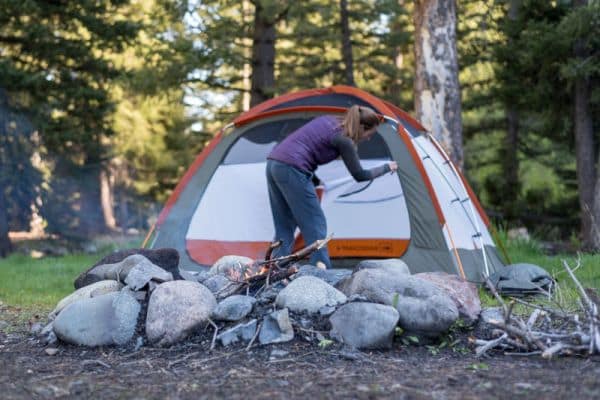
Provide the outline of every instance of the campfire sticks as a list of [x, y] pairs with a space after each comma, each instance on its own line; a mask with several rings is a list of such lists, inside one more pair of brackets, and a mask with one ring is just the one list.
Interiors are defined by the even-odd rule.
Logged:
[[[578, 280], [567, 262], [563, 260], [563, 266], [569, 277], [574, 283], [577, 290], [581, 313], [569, 313], [563, 309], [556, 310], [515, 298], [507, 305], [497, 292], [489, 280], [485, 282], [503, 308], [503, 321], [490, 321], [491, 324], [498, 328], [495, 332], [496, 338], [491, 340], [474, 339], [477, 357], [486, 356], [488, 351], [495, 349], [503, 349], [505, 354], [529, 356], [534, 355], [540, 355], [544, 358], [551, 358], [556, 355], [591, 354], [600, 354], [600, 323], [598, 297], [591, 289], [585, 289]], [[516, 302], [533, 310], [527, 321], [511, 312]]]
[[259, 260], [246, 267], [246, 272], [242, 279], [233, 279], [229, 276], [230, 283], [226, 285], [216, 293], [217, 298], [224, 298], [234, 294], [242, 293], [245, 289], [248, 293], [251, 288], [257, 287], [260, 283], [265, 282], [264, 287], [268, 287], [272, 283], [285, 279], [297, 272], [296, 262], [308, 257], [314, 252], [327, 245], [332, 236], [331, 235], [324, 239], [318, 240], [294, 253], [286, 256], [270, 259], [272, 250], [277, 247], [277, 243], [271, 245], [267, 252], [266, 260]]

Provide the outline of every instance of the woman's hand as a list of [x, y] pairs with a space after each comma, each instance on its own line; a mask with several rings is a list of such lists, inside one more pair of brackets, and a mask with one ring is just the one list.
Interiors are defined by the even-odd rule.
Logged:
[[398, 167], [397, 162], [393, 161], [391, 162], [389, 162], [388, 165], [392, 173], [396, 171], [397, 171]]

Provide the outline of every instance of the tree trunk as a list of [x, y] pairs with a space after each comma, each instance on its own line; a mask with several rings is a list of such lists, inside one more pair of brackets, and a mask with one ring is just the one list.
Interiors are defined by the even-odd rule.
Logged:
[[[516, 106], [510, 98], [505, 103], [507, 119], [507, 133], [504, 142], [504, 151], [502, 155], [502, 168], [505, 175], [503, 193], [505, 205], [508, 218], [515, 217], [517, 212], [516, 207], [516, 203], [520, 192], [519, 165], [518, 153], [520, 124], [519, 123], [519, 113]], [[513, 22], [517, 20], [520, 7], [521, 0], [511, 0], [508, 15], [509, 20]], [[508, 41], [513, 43], [515, 39], [514, 33], [509, 36]]]
[[9, 230], [8, 223], [7, 206], [4, 193], [3, 188], [0, 188], [0, 258], [6, 257], [12, 250], [12, 245], [10, 239], [8, 235]]
[[[242, 109], [244, 112], [249, 110], [251, 102], [251, 82], [252, 68], [249, 61], [245, 61], [243, 65], [242, 78], [242, 84], [244, 91], [242, 95]], [[245, 26], [250, 15], [251, 18], [251, 5], [248, 0], [242, 0], [242, 18], [244, 26]], [[251, 48], [252, 43], [249, 37], [244, 36], [243, 40], [244, 48], [244, 56], [245, 60], [249, 60], [252, 56], [251, 52]]]
[[[592, 116], [590, 108], [590, 81], [582, 76], [578, 76], [575, 81], [574, 90], [574, 124], [576, 152], [576, 163], [579, 198], [581, 212], [583, 249], [600, 251], [600, 201], [597, 196], [600, 190], [598, 181], [600, 177], [596, 169], [598, 160], [596, 159]], [[574, 55], [581, 63], [589, 54], [581, 40], [577, 40], [574, 46]], [[582, 7], [587, 5], [587, 0], [575, 0], [574, 7]]]
[[100, 187], [101, 205], [104, 218], [107, 228], [111, 230], [116, 230], [117, 226], [113, 206], [114, 201], [113, 190], [114, 186], [111, 181], [109, 174], [110, 173], [105, 170], [104, 169], [100, 171]]
[[98, 234], [107, 233], [107, 226], [102, 208], [101, 181], [101, 167], [99, 163], [91, 162], [84, 166], [82, 173], [82, 180], [80, 186], [80, 194], [79, 209], [77, 213], [78, 224], [77, 235], [81, 238], [89, 239]]
[[352, 86], [356, 86], [354, 79], [353, 68], [353, 61], [351, 37], [351, 33], [349, 25], [349, 18], [347, 4], [347, 0], [340, 0], [341, 29], [342, 33], [342, 56], [345, 68], [345, 84]]
[[458, 65], [456, 45], [456, 4], [454, 0], [415, 0], [413, 19], [415, 27], [415, 59], [416, 65], [414, 89], [415, 109], [417, 117], [423, 124], [443, 146], [457, 166], [462, 169], [463, 157], [461, 106], [460, 88], [458, 78]]
[[266, 15], [260, 1], [255, 1], [255, 11], [252, 54], [252, 77], [250, 106], [252, 107], [260, 103], [273, 97], [275, 90], [274, 65], [275, 61], [275, 50], [276, 32], [275, 27], [276, 19]]

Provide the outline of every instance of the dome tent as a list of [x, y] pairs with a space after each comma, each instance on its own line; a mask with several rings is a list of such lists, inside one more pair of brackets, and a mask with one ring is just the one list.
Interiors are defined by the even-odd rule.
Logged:
[[471, 281], [481, 282], [483, 274], [490, 275], [503, 266], [488, 230], [489, 221], [469, 185], [439, 145], [419, 123], [399, 108], [360, 89], [346, 86], [334, 86], [326, 89], [305, 90], [280, 96], [260, 104], [240, 115], [230, 124], [223, 128], [196, 158], [171, 195], [145, 242], [150, 248], [171, 247], [180, 251], [180, 268], [194, 270], [209, 266], [224, 255], [240, 255], [262, 260], [274, 234], [265, 176], [266, 156], [281, 139], [316, 116], [324, 114], [342, 115], [353, 104], [368, 106], [386, 118], [370, 141], [359, 143], [359, 154], [364, 168], [369, 168], [394, 159], [398, 164], [398, 171], [366, 183], [355, 182], [339, 159], [318, 168], [316, 174], [323, 183], [321, 201], [332, 240], [328, 243], [333, 266], [347, 266], [359, 259], [374, 258], [402, 258], [413, 272], [442, 271], [459, 275]]

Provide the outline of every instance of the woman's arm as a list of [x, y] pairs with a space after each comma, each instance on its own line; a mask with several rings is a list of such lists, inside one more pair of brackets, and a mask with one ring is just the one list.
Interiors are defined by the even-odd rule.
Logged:
[[388, 163], [368, 170], [363, 169], [360, 163], [357, 151], [351, 139], [341, 134], [334, 136], [331, 142], [333, 146], [337, 148], [346, 167], [356, 181], [365, 181], [374, 179], [388, 172], [392, 171], [391, 166], [392, 163]]

